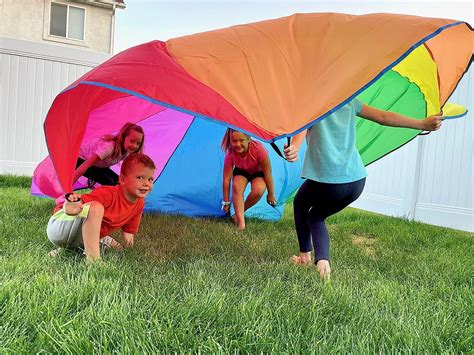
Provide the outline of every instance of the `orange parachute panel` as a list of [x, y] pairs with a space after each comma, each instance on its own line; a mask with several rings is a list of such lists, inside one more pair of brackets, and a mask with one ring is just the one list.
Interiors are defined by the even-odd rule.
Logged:
[[[413, 49], [444, 29], [442, 38], [430, 44], [441, 75], [449, 75], [450, 81], [441, 80], [444, 86], [442, 92], [443, 98], [452, 88], [452, 83], [457, 83], [468, 63], [464, 49], [463, 55], [451, 54], [444, 56], [436, 47], [447, 40], [453, 49], [457, 49], [466, 39], [456, 37], [469, 35], [470, 31], [465, 24], [452, 20], [389, 14], [374, 14], [359, 16], [331, 13], [313, 14], [298, 14], [283, 18], [238, 26], [172, 39], [166, 42], [168, 51], [189, 74], [217, 92], [236, 108], [248, 121], [277, 136], [293, 133], [339, 105], [381, 75], [383, 71], [393, 66]], [[452, 70], [460, 71], [453, 75]]]
[[[466, 70], [466, 65], [474, 52], [474, 33], [465, 25], [461, 26], [456, 26], [448, 28], [426, 42], [426, 46], [431, 53], [433, 58], [436, 63], [438, 69], [440, 97], [441, 104], [445, 103], [454, 90], [460, 78]], [[469, 43], [470, 37], [473, 44], [470, 54], [466, 49], [466, 43]]]

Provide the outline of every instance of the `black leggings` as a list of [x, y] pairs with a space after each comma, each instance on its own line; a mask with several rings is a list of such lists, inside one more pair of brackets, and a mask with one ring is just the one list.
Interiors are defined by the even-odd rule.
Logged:
[[[119, 179], [117, 174], [109, 168], [101, 168], [94, 166], [90, 166], [83, 175], [89, 179], [102, 185], [107, 186], [114, 186], [118, 184]], [[85, 160], [78, 158], [76, 166], [76, 170]]]
[[310, 180], [306, 180], [300, 188], [297, 193], [294, 200], [294, 217], [300, 252], [308, 252], [312, 250], [311, 239], [314, 249], [315, 262], [322, 259], [329, 260], [329, 235], [325, 223], [327, 217], [340, 211], [356, 200], [361, 194], [365, 185], [365, 178], [351, 183], [335, 184], [322, 183]]

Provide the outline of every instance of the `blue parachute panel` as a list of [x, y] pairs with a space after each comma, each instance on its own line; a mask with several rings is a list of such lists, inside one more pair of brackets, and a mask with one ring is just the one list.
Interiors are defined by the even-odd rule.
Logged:
[[[227, 127], [212, 122], [196, 118], [191, 125], [155, 183], [153, 190], [147, 198], [145, 210], [149, 212], [158, 212], [176, 214], [183, 214], [194, 217], [201, 216], [221, 217], [225, 215], [221, 209], [223, 167], [225, 154], [219, 145]], [[275, 195], [279, 203], [276, 207], [269, 206], [266, 201], [266, 192], [259, 202], [245, 213], [246, 217], [256, 217], [268, 220], [278, 220], [282, 217], [285, 202], [304, 180], [299, 178], [301, 170], [302, 158], [297, 162], [289, 163], [277, 155], [269, 144], [264, 144], [269, 154], [271, 162], [275, 188]], [[300, 151], [300, 157], [304, 156], [305, 144]], [[250, 192], [250, 183], [246, 189], [245, 196]], [[277, 145], [282, 149], [283, 141], [278, 141]]]

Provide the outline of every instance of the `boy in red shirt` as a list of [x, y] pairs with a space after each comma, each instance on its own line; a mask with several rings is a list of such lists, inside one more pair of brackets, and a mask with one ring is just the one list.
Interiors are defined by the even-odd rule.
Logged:
[[64, 204], [62, 198], [48, 224], [47, 231], [48, 239], [59, 248], [49, 253], [54, 256], [63, 248], [70, 248], [83, 247], [87, 263], [100, 259], [100, 240], [115, 230], [121, 227], [121, 233], [116, 245], [124, 248], [133, 246], [134, 236], [138, 230], [145, 202], [144, 198], [151, 190], [153, 186], [155, 165], [152, 159], [144, 154], [131, 154], [123, 161], [119, 178], [119, 186], [103, 186], [96, 189], [92, 193], [81, 195], [70, 193], [65, 195]]

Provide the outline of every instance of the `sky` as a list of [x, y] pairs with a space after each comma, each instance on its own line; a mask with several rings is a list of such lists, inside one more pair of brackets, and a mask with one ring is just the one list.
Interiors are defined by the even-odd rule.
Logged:
[[474, 26], [473, 0], [434, 1], [422, 0], [403, 1], [389, 0], [344, 1], [340, 0], [325, 1], [293, 0], [237, 0], [209, 0], [205, 1], [193, 0], [125, 0], [126, 6], [125, 10], [117, 9], [116, 14], [114, 54], [133, 46], [153, 40], [167, 40], [171, 38], [252, 22], [287, 16], [296, 13], [321, 12], [338, 12], [358, 15], [362, 14], [382, 12], [407, 14], [430, 17], [448, 18], [465, 21]]

